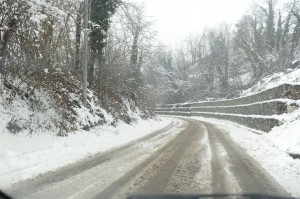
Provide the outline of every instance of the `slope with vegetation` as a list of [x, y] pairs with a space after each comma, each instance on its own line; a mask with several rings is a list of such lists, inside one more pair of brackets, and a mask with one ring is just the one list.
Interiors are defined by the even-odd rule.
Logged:
[[123, 2], [118, 0], [90, 1], [88, 80], [88, 101], [87, 106], [83, 106], [82, 91], [82, 76], [81, 63], [84, 55], [82, 51], [83, 45], [83, 38], [84, 1], [80, 0], [53, 1], [41, 0], [1, 0], [0, 15], [0, 107], [1, 131], [9, 131], [13, 133], [24, 131], [33, 132], [39, 130], [56, 130], [60, 136], [69, 132], [81, 129], [87, 130], [98, 125], [109, 124], [115, 126], [120, 121], [131, 123], [139, 118], [148, 118], [152, 116], [151, 109], [153, 102], [142, 80], [141, 68], [151, 48], [145, 48], [153, 41], [147, 35], [151, 30], [151, 24], [145, 16], [143, 7], [131, 3]]

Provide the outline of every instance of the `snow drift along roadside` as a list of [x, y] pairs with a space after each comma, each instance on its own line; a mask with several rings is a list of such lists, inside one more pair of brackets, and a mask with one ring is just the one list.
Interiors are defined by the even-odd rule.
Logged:
[[31, 135], [25, 134], [19, 134], [15, 135], [8, 133], [0, 133], [0, 189], [4, 189], [10, 185], [19, 181], [31, 178], [43, 173], [54, 170], [90, 156], [99, 152], [103, 152], [116, 147], [124, 145], [132, 141], [152, 133], [169, 125], [173, 121], [165, 118], [160, 120], [140, 120], [136, 123], [129, 125], [121, 122], [117, 127], [107, 126], [98, 127], [88, 131], [78, 131], [74, 134], [70, 134], [66, 137], [59, 137], [54, 133], [49, 132]]

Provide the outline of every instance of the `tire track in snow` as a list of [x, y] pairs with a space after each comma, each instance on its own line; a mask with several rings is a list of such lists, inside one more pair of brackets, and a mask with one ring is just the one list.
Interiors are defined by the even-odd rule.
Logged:
[[240, 147], [227, 136], [225, 132], [221, 130], [216, 128], [211, 124], [204, 122], [200, 122], [205, 125], [209, 133], [209, 138], [212, 149], [213, 157], [212, 161], [213, 181], [214, 193], [228, 193], [229, 190], [232, 193], [252, 193], [270, 195], [284, 196], [288, 196], [287, 192], [265, 171], [260, 167], [258, 163], [253, 160], [253, 158], [249, 157]]

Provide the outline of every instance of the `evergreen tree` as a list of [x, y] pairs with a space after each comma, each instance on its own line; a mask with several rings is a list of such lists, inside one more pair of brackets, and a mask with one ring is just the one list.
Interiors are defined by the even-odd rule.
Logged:
[[118, 0], [92, 0], [91, 3], [90, 17], [91, 23], [90, 43], [91, 53], [91, 58], [89, 66], [88, 75], [88, 80], [90, 84], [94, 84], [95, 62], [97, 59], [99, 63], [98, 73], [101, 73], [101, 67], [103, 67], [104, 61], [104, 48], [106, 44], [107, 33], [109, 26], [110, 22], [110, 18], [115, 12], [117, 7], [120, 3], [120, 1]]

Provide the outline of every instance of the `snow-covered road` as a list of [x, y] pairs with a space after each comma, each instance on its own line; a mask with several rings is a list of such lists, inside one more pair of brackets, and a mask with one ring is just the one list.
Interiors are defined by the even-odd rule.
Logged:
[[277, 182], [272, 176], [251, 157], [246, 152], [238, 143], [234, 142], [230, 136], [222, 130], [209, 123], [186, 118], [179, 120], [177, 117], [169, 127], [148, 135], [130, 144], [94, 156], [53, 172], [48, 173], [27, 181], [16, 184], [6, 191], [16, 198], [124, 198], [131, 194], [178, 194], [199, 193], [203, 194], [218, 193], [253, 193], [282, 196], [290, 196]]
[[138, 122], [130, 124], [120, 123], [115, 127], [109, 125], [97, 127], [88, 131], [81, 130], [70, 134], [66, 137], [61, 137], [56, 135], [56, 132], [35, 132], [31, 134], [22, 133], [18, 134], [12, 134], [8, 132], [0, 132], [0, 189], [4, 190], [12, 184], [17, 182], [35, 177], [46, 172], [56, 170], [60, 168], [76, 162], [93, 156], [98, 153], [102, 153], [111, 149], [125, 145], [137, 139], [141, 138], [170, 125], [171, 123], [177, 121], [173, 119], [156, 120], [139, 120]]

